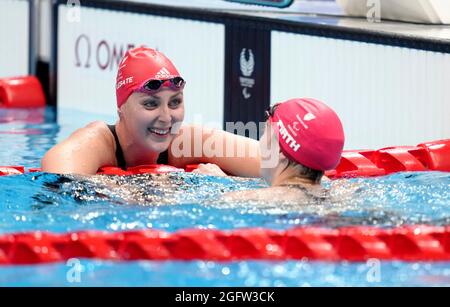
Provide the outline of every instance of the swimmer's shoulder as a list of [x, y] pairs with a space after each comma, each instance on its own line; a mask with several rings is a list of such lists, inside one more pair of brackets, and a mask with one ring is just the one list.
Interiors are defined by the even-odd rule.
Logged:
[[105, 122], [99, 121], [95, 121], [90, 123], [83, 127], [76, 130], [65, 140], [62, 143], [78, 146], [79, 144], [83, 144], [97, 148], [99, 147], [103, 149], [109, 149], [114, 152], [116, 143], [115, 142], [114, 137], [111, 132], [108, 126]]
[[109, 129], [106, 123], [99, 121], [95, 121], [90, 123], [84, 127], [80, 128], [75, 131], [66, 139], [49, 150], [42, 159], [41, 164], [43, 171], [59, 173], [95, 174], [99, 167], [106, 165], [114, 165], [115, 161], [115, 143], [114, 138]]
[[231, 192], [224, 195], [226, 200], [241, 201], [247, 200], [254, 201], [269, 201], [277, 199], [281, 196], [285, 195], [286, 189], [281, 187], [266, 187], [268, 188], [263, 188], [255, 190], [246, 190]]
[[274, 186], [276, 187], [271, 187], [254, 190], [247, 190], [231, 192], [224, 195], [225, 200], [230, 201], [251, 201], [269, 203], [296, 202], [296, 203], [309, 200], [311, 196], [306, 194], [304, 191], [297, 189], [293, 189], [289, 187], [283, 186]]
[[261, 188], [263, 189], [255, 190], [246, 190], [230, 192], [223, 195], [223, 199], [226, 201], [231, 201], [235, 202], [244, 201], [258, 201], [263, 198], [267, 194], [267, 190], [270, 190], [270, 188]]
[[117, 145], [114, 137], [111, 131], [106, 123], [101, 121], [95, 121], [88, 124], [84, 127], [79, 129], [73, 133], [73, 140], [76, 145], [78, 143], [90, 148], [95, 149], [97, 155], [103, 158], [103, 163], [107, 163], [110, 165], [114, 164], [116, 147]]

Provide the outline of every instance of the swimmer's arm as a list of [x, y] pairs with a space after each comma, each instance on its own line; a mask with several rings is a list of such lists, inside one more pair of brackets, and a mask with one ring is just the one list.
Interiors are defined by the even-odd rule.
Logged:
[[170, 164], [179, 167], [189, 164], [208, 163], [216, 164], [224, 171], [230, 175], [245, 177], [260, 177], [260, 154], [258, 141], [245, 137], [236, 135], [222, 130], [214, 129], [209, 129], [199, 126], [189, 125], [183, 127], [180, 132], [179, 139], [176, 138], [172, 143], [169, 158]]
[[109, 142], [105, 124], [101, 122], [94, 122], [76, 131], [65, 140], [52, 148], [46, 153], [41, 162], [41, 167], [44, 172], [63, 174], [71, 174], [94, 175], [101, 166], [114, 164], [115, 157], [111, 155], [113, 143]]
[[[260, 155], [259, 144], [257, 140], [233, 134], [225, 131], [215, 130], [213, 138], [224, 139], [224, 155], [220, 156], [211, 156], [213, 157], [204, 156], [203, 158], [206, 163], [210, 163], [218, 165], [222, 170], [231, 175], [243, 177], [260, 177]], [[204, 144], [205, 148], [209, 148], [209, 144]], [[211, 136], [207, 132], [205, 136]]]

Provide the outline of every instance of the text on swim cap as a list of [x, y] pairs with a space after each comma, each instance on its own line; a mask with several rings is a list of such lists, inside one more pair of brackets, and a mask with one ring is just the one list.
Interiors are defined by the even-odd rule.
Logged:
[[116, 86], [116, 89], [120, 89], [122, 87], [127, 84], [129, 84], [133, 82], [133, 77], [129, 77], [125, 79], [118, 82]]
[[282, 140], [284, 140], [288, 146], [294, 150], [294, 152], [297, 152], [300, 147], [300, 144], [297, 144], [297, 142], [295, 140], [289, 133], [281, 120], [278, 120], [277, 124]]

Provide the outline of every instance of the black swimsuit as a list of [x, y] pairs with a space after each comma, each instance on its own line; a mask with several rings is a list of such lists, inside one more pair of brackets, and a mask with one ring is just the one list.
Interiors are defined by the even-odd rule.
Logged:
[[[116, 132], [115, 125], [108, 125], [108, 127], [113, 135], [115, 140], [116, 146], [116, 157], [118, 165], [118, 167], [123, 168], [121, 169], [126, 169], [126, 164], [122, 149]], [[157, 160], [157, 164], [168, 164], [168, 149], [160, 154]]]

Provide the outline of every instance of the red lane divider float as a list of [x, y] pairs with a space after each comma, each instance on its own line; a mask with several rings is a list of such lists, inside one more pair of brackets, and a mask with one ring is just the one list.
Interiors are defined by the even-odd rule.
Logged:
[[[362, 177], [380, 176], [403, 171], [445, 171], [450, 172], [450, 139], [419, 144], [416, 146], [404, 146], [383, 148], [378, 150], [358, 150], [344, 151], [340, 163], [335, 170], [329, 171], [325, 173], [331, 179], [341, 178]], [[176, 171], [193, 171], [198, 165], [187, 165], [184, 170], [179, 168], [166, 165], [142, 165], [124, 170], [118, 167], [106, 166], [99, 169], [98, 174], [111, 175], [129, 175], [149, 173], [158, 174]], [[0, 166], [0, 176], [25, 173], [23, 167], [17, 166]], [[28, 172], [36, 172], [41, 170], [39, 168], [28, 169]]]
[[[191, 172], [199, 166], [197, 164], [191, 165], [186, 165], [184, 169], [178, 168], [168, 165], [153, 164], [151, 165], [144, 165], [135, 167], [131, 167], [125, 170], [118, 167], [112, 166], [107, 166], [100, 168], [97, 174], [100, 175], [126, 175], [149, 174], [163, 174], [173, 172]], [[41, 168], [30, 168], [27, 170], [22, 166], [0, 166], [0, 176], [15, 175], [28, 173], [41, 172]]]
[[0, 176], [12, 175], [23, 174], [25, 171], [24, 167], [22, 166], [0, 166]]
[[[148, 174], [161, 174], [173, 172], [186, 171], [183, 169], [174, 167], [169, 165], [164, 165], [152, 164], [150, 165], [144, 165], [133, 167], [127, 168], [127, 170], [124, 170], [118, 167], [111, 166], [107, 166], [100, 168], [97, 174], [110, 175], [125, 175]], [[197, 166], [192, 165], [188, 165], [187, 168], [194, 168]]]
[[413, 226], [386, 230], [368, 227], [356, 227], [336, 229], [310, 228], [296, 228], [285, 231], [279, 231], [264, 229], [245, 229], [230, 231], [206, 230], [184, 230], [171, 234], [166, 232], [151, 230], [112, 233], [92, 231], [57, 234], [41, 232], [0, 235], [0, 264], [4, 265], [48, 263], [65, 261], [71, 258], [90, 258], [121, 261], [140, 260], [200, 260], [223, 261], [252, 260], [295, 260], [302, 259], [332, 261], [364, 261], [368, 259], [412, 261], [450, 261], [450, 227]]
[[378, 150], [358, 150], [344, 151], [341, 158], [340, 164], [334, 170], [324, 173], [330, 178], [367, 177], [385, 175], [397, 172], [408, 171], [450, 171], [450, 139], [424, 143], [415, 146], [403, 146], [383, 148]]
[[46, 104], [44, 92], [38, 79], [33, 76], [21, 76], [23, 77], [4, 78], [0, 79], [0, 108], [17, 108], [44, 107]]

